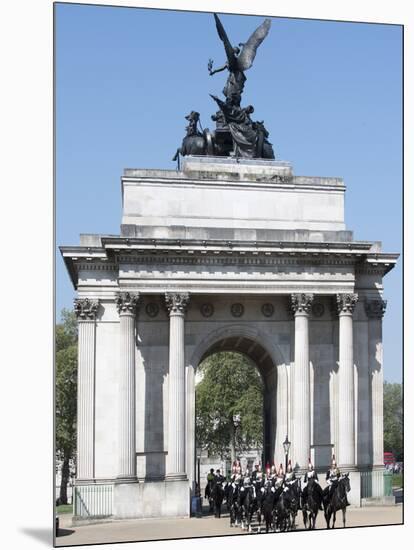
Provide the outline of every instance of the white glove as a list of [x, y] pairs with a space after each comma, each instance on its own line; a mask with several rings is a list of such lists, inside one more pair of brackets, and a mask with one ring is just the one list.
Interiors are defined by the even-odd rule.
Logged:
[[271, 489], [271, 492], [275, 493], [273, 492], [275, 492], [275, 488], [273, 486]]
[[260, 489], [263, 494], [265, 491], [264, 487], [263, 487]]

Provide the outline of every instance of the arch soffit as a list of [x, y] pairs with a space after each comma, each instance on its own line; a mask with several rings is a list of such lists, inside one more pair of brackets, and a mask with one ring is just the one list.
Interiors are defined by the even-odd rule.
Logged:
[[[256, 327], [244, 324], [233, 324], [214, 329], [197, 344], [190, 361], [190, 365], [195, 370], [203, 359], [207, 356], [209, 351], [215, 352], [222, 351], [233, 351], [243, 353], [244, 350], [225, 346], [215, 349], [215, 346], [224, 341], [241, 338], [254, 342], [266, 352], [273, 366], [285, 364], [287, 363], [279, 347], [268, 334]], [[250, 357], [255, 361], [254, 357]], [[248, 356], [250, 355], [244, 352]]]

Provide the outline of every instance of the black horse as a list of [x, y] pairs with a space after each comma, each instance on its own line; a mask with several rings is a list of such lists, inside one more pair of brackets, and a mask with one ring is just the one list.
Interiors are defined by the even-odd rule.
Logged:
[[263, 485], [263, 481], [255, 481], [254, 484], [255, 495], [253, 501], [251, 509], [250, 522], [251, 524], [252, 517], [255, 512], [256, 514], [258, 525], [257, 533], [261, 533], [261, 524], [263, 512], [263, 506], [265, 493], [265, 489]]
[[212, 480], [209, 480], [205, 488], [205, 499], [207, 499], [209, 504], [209, 511], [211, 514], [214, 510], [214, 501], [212, 495], [212, 491], [215, 484], [215, 479], [210, 479]]
[[225, 496], [229, 513], [230, 519], [230, 527], [236, 526], [238, 525], [239, 515], [238, 497], [239, 489], [239, 483], [229, 483], [225, 489]]
[[275, 499], [276, 503], [274, 510], [274, 531], [278, 530], [283, 532], [291, 529], [291, 500], [293, 496], [289, 488], [285, 491], [283, 488], [281, 493], [279, 488], [279, 492], [275, 495]]
[[273, 515], [275, 500], [275, 489], [270, 484], [266, 484], [264, 488], [264, 492], [262, 498], [262, 510], [265, 523], [265, 528], [267, 534], [272, 527], [273, 519]]
[[244, 487], [246, 486], [241, 485], [239, 489], [238, 496], [238, 506], [239, 516], [241, 524], [242, 529], [246, 529], [251, 533], [251, 513], [253, 502], [253, 488], [251, 485]]
[[[328, 495], [324, 497], [324, 503], [323, 501], [325, 519], [327, 524], [327, 528], [334, 528], [336, 519], [336, 512], [342, 509], [343, 527], [346, 527], [346, 508], [348, 504], [346, 495], [350, 490], [349, 472], [341, 477], [337, 485], [332, 492], [328, 492]], [[332, 516], [332, 526], [330, 527], [330, 522]]]
[[[315, 529], [316, 518], [321, 507], [323, 498], [322, 493], [322, 489], [319, 484], [314, 478], [310, 478], [307, 485], [302, 493], [302, 511], [304, 524], [306, 529]], [[309, 520], [309, 526], [307, 525]]]
[[300, 504], [300, 497], [301, 493], [300, 482], [300, 478], [296, 478], [294, 481], [286, 485], [287, 489], [285, 492], [285, 497], [287, 505], [290, 515], [290, 527], [294, 529], [296, 526], [296, 518]]
[[211, 489], [211, 496], [214, 506], [214, 513], [216, 518], [221, 518], [221, 509], [224, 497], [224, 492], [223, 483], [219, 481], [215, 481]]

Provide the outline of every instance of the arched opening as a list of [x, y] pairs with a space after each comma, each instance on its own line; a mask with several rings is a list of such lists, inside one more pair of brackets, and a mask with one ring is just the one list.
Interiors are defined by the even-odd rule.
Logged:
[[246, 324], [233, 323], [219, 326], [199, 340], [188, 359], [187, 368], [187, 433], [186, 437], [187, 457], [186, 467], [191, 487], [194, 491], [198, 476], [198, 460], [196, 445], [196, 412], [195, 393], [197, 374], [199, 367], [206, 359], [219, 352], [231, 352], [243, 355], [259, 374], [261, 379], [263, 400], [262, 415], [263, 430], [262, 453], [261, 457], [263, 463], [283, 460], [283, 442], [289, 431], [289, 376], [288, 361], [275, 341], [265, 332], [254, 326]]
[[240, 459], [244, 467], [253, 468], [257, 461], [263, 462], [264, 420], [264, 384], [261, 376], [253, 362], [245, 355], [238, 352], [228, 351], [219, 351], [211, 354], [200, 363], [196, 373], [195, 406], [195, 432], [197, 463], [197, 481], [205, 480], [208, 471], [220, 469], [226, 475], [230, 474], [231, 465], [235, 458]]
[[258, 459], [263, 465], [274, 460], [277, 414], [277, 369], [269, 352], [256, 340], [247, 336], [232, 335], [217, 340], [202, 353], [198, 364], [195, 369], [195, 479], [202, 489], [207, 474], [211, 468], [223, 470], [228, 474], [235, 456], [241, 459], [243, 466], [253, 467]]

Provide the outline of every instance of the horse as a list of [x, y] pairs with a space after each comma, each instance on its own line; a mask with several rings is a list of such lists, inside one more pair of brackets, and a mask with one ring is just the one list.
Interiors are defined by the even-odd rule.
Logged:
[[290, 488], [284, 487], [286, 488], [279, 488], [278, 492], [275, 497], [276, 501], [276, 505], [274, 511], [274, 530], [285, 531], [290, 530], [292, 526], [291, 516], [291, 502], [294, 497], [293, 493]]
[[212, 497], [212, 491], [215, 484], [215, 480], [213, 479], [212, 479], [208, 481], [208, 482], [205, 489], [205, 499], [207, 499], [209, 504], [209, 511], [211, 514], [214, 510], [214, 501]]
[[229, 511], [230, 521], [230, 527], [238, 526], [239, 513], [238, 506], [238, 502], [239, 484], [233, 483], [235, 482], [227, 484], [226, 491], [225, 497], [226, 496], [227, 507]]
[[264, 486], [264, 491], [262, 499], [262, 508], [265, 524], [265, 528], [267, 534], [272, 527], [273, 519], [273, 515], [275, 496], [275, 489], [269, 484]]
[[[342, 476], [337, 485], [333, 490], [332, 495], [328, 494], [323, 503], [324, 507], [324, 514], [328, 529], [335, 527], [336, 515], [336, 511], [342, 510], [343, 524], [344, 528], [346, 525], [346, 512], [347, 500], [346, 495], [350, 490], [349, 472]], [[330, 527], [331, 516], [333, 518], [332, 527]]]
[[[242, 529], [246, 529], [251, 533], [251, 521], [250, 523], [251, 515], [251, 510], [253, 502], [253, 487], [249, 485], [250, 486], [245, 487], [241, 485], [239, 489], [238, 498], [238, 508], [241, 525]], [[246, 526], [244, 525], [246, 521]]]
[[256, 511], [257, 517], [258, 527], [257, 532], [260, 533], [261, 531], [261, 523], [263, 510], [263, 506], [265, 490], [263, 486], [263, 482], [261, 481], [254, 482], [255, 496], [252, 504], [250, 518], [250, 523], [253, 515]]
[[[303, 498], [302, 511], [304, 524], [306, 529], [315, 529], [316, 518], [322, 503], [322, 490], [319, 484], [314, 478], [310, 478], [307, 485], [302, 493]], [[309, 528], [307, 525], [309, 520]]]
[[222, 482], [219, 482], [215, 481], [212, 487], [211, 492], [211, 497], [213, 501], [214, 505], [214, 513], [216, 518], [220, 518], [221, 516], [221, 508], [224, 497], [224, 490]]
[[300, 478], [297, 478], [293, 481], [286, 485], [287, 491], [285, 491], [285, 497], [290, 514], [291, 518], [291, 527], [294, 529], [296, 526], [296, 518], [300, 504], [300, 497], [301, 493], [300, 482]]

